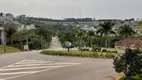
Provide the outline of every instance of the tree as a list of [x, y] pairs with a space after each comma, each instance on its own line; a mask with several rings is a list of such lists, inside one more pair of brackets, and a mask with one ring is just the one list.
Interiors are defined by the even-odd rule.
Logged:
[[87, 34], [89, 38], [89, 44], [91, 48], [92, 46], [92, 40], [95, 36], [95, 35], [94, 31], [88, 31]]
[[82, 43], [84, 42], [83, 39], [84, 35], [85, 35], [83, 31], [78, 30], [77, 32], [78, 42], [79, 48], [81, 51], [82, 53], [82, 48], [84, 44]]
[[[119, 33], [121, 36], [126, 38], [126, 39], [130, 36], [131, 36], [135, 33], [133, 29], [131, 28], [129, 27], [131, 26], [125, 25], [121, 27], [119, 31]], [[126, 46], [127, 47], [129, 48], [128, 44], [128, 40], [127, 39]]]
[[112, 30], [112, 26], [115, 24], [109, 21], [107, 21], [102, 24], [100, 24], [100, 28], [97, 32], [97, 34], [100, 34], [101, 38], [104, 34], [106, 38], [105, 47], [107, 47], [108, 46], [107, 41], [108, 43], [107, 39], [108, 41], [108, 35], [110, 34], [114, 34], [116, 33]]
[[114, 58], [114, 62], [113, 62], [115, 70], [117, 70], [115, 71], [119, 73], [123, 72], [127, 78], [126, 80], [135, 80], [137, 79], [132, 79], [132, 76], [138, 76], [141, 78], [136, 80], [141, 80], [142, 78], [142, 66], [141, 68], [142, 64], [142, 53], [138, 50], [136, 50], [126, 49], [125, 55], [124, 53], [121, 57], [117, 56]]
[[135, 33], [133, 29], [128, 25], [126, 25], [122, 26], [119, 30], [119, 33], [120, 35], [125, 37], [126, 38], [127, 38]]
[[17, 40], [19, 40], [20, 44], [21, 51], [22, 49], [23, 51], [22, 45], [23, 47], [23, 42], [22, 41], [26, 39], [27, 31], [28, 30], [25, 29], [18, 31], [13, 35], [16, 36]]
[[10, 41], [11, 45], [13, 45], [13, 36], [16, 32], [16, 30], [18, 26], [17, 24], [11, 23], [7, 23], [6, 25], [5, 23], [5, 28], [6, 36]]
[[52, 38], [52, 32], [47, 29], [47, 28], [42, 27], [38, 29], [36, 35], [41, 35], [43, 39], [41, 41], [41, 46], [45, 46], [43, 47], [45, 48], [49, 47], [47, 45], [51, 42]]

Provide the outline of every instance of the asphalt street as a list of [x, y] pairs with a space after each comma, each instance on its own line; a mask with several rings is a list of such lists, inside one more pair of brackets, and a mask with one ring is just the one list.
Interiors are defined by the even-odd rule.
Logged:
[[111, 59], [96, 59], [90, 58], [72, 57], [56, 56], [52, 56], [40, 54], [39, 55], [40, 51], [32, 51], [30, 52], [24, 52], [12, 53], [8, 54], [0, 55], [0, 80], [102, 80], [107, 77], [112, 77], [116, 75], [118, 74], [116, 73], [115, 73]]

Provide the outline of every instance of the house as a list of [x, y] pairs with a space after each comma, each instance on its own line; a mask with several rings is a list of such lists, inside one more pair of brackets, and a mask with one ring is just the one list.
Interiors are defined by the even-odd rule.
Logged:
[[136, 48], [142, 49], [142, 40], [138, 39], [123, 39], [125, 40], [121, 40], [115, 43], [115, 48], [118, 49], [124, 49], [128, 48], [133, 49], [138, 49]]
[[135, 26], [134, 28], [133, 26], [133, 30], [137, 33], [135, 34], [142, 35], [141, 31], [142, 33], [142, 27], [140, 26]]

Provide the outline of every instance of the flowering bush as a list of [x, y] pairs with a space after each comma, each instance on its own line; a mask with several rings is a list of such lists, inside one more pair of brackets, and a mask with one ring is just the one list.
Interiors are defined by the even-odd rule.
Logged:
[[113, 62], [115, 70], [117, 70], [115, 71], [119, 73], [123, 72], [126, 76], [128, 79], [128, 80], [132, 80], [132, 76], [140, 76], [142, 79], [142, 55], [140, 51], [138, 50], [136, 50], [126, 49], [125, 55], [124, 53], [121, 57], [119, 56], [115, 56], [114, 58], [114, 62]]

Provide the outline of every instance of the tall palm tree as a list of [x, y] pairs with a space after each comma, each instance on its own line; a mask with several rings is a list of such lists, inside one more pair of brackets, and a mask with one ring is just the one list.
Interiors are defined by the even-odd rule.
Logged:
[[133, 29], [128, 25], [126, 25], [122, 26], [119, 30], [119, 34], [124, 37], [127, 38], [135, 33]]
[[114, 34], [116, 33], [112, 30], [112, 26], [115, 24], [109, 21], [107, 21], [105, 22], [104, 23], [99, 25], [100, 27], [100, 28], [97, 32], [98, 35], [99, 33], [102, 38], [103, 34], [106, 38], [105, 45], [106, 48], [108, 46], [108, 42], [107, 44], [108, 40], [108, 35], [110, 34]]
[[[135, 33], [133, 29], [128, 25], [125, 25], [120, 28], [119, 33], [121, 36], [126, 38], [126, 39], [130, 36], [131, 36]], [[127, 39], [126, 46], [128, 48], [129, 48], [128, 44], [128, 40]]]

